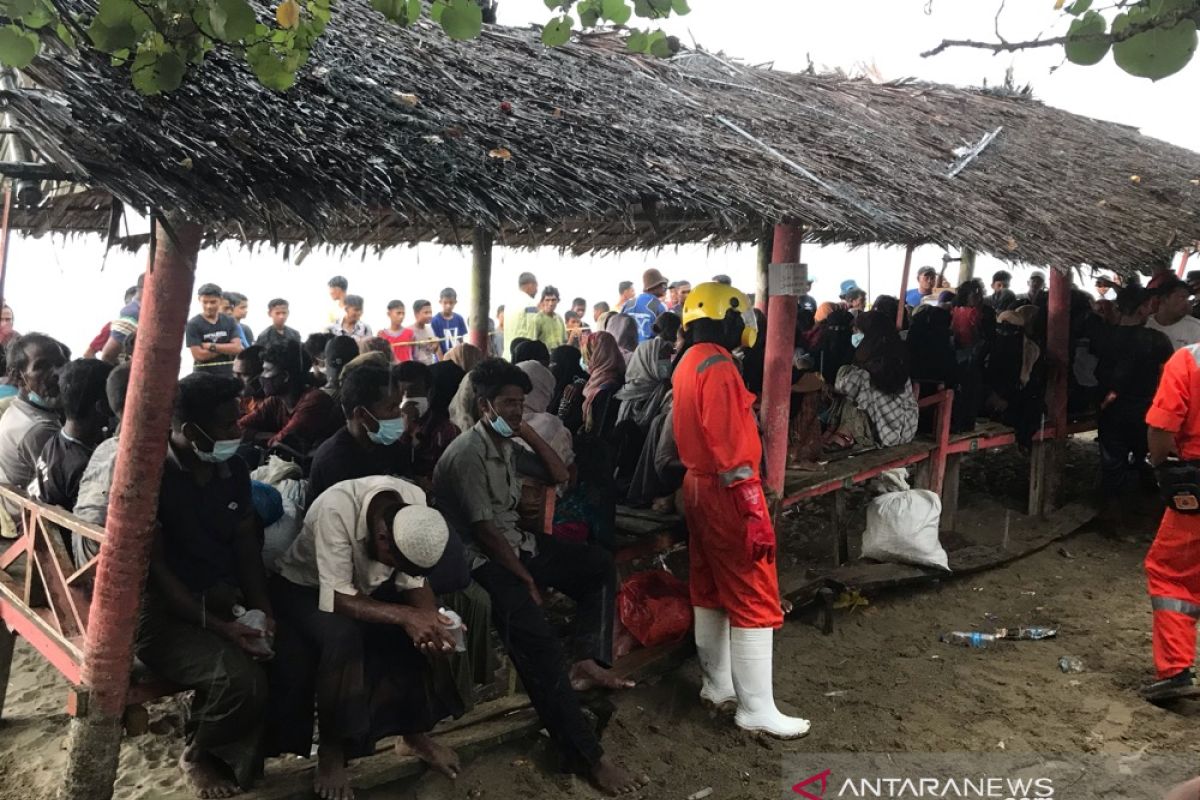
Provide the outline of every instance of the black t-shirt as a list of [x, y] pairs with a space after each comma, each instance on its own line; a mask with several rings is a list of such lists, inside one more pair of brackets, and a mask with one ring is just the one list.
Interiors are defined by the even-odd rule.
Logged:
[[295, 330], [285, 325], [282, 335], [272, 325], [260, 333], [255, 341], [256, 345], [266, 348], [278, 344], [285, 344], [290, 341], [301, 343], [302, 341], [301, 335]]
[[310, 470], [308, 500], [309, 505], [328, 488], [342, 481], [378, 475], [410, 476], [412, 459], [411, 448], [398, 443], [386, 447], [373, 445], [367, 449], [356, 441], [345, 426], [319, 446], [314, 456]]
[[39, 497], [44, 502], [72, 512], [78, 498], [81, 477], [89, 462], [93, 450], [79, 441], [69, 437], [60, 431], [46, 442], [36, 464], [36, 477]]
[[[185, 346], [206, 346], [210, 344], [222, 345], [241, 340], [238, 324], [231, 316], [219, 315], [216, 323], [211, 323], [201, 315], [197, 315], [188, 322], [185, 331]], [[216, 374], [233, 376], [234, 355], [222, 354], [210, 361], [194, 361], [194, 371], [210, 371]]]
[[1155, 394], [1163, 367], [1173, 354], [1173, 345], [1163, 332], [1139, 326], [1109, 326], [1095, 338], [1093, 350], [1099, 358], [1095, 373], [1102, 390], [1115, 392], [1124, 399], [1150, 402]]
[[219, 584], [239, 587], [235, 543], [242, 520], [253, 513], [249, 473], [246, 463], [236, 456], [214, 467], [212, 477], [205, 485], [199, 485], [192, 474], [181, 466], [173, 452], [169, 450], [162, 481], [157, 513], [165, 560], [172, 573], [191, 591], [198, 594]]

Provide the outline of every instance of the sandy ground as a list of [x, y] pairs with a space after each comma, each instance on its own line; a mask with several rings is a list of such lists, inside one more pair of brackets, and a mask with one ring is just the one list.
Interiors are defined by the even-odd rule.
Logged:
[[[1095, 754], [1190, 753], [1200, 772], [1199, 701], [1164, 711], [1138, 700], [1136, 688], [1150, 677], [1150, 614], [1140, 565], [1156, 524], [1153, 511], [1132, 508], [1121, 523], [1095, 523], [1069, 538], [1005, 568], [871, 599], [870, 606], [841, 614], [830, 637], [805, 622], [790, 622], [777, 637], [776, 690], [781, 705], [813, 720], [812, 735], [796, 743], [767, 743], [736, 731], [728, 720], [710, 715], [697, 704], [698, 674], [694, 660], [672, 675], [622, 694], [605, 740], [609, 751], [652, 780], [641, 798], [684, 798], [711, 786], [713, 799], [779, 797], [782, 763], [790, 753], [868, 752], [1087, 753]], [[63, 682], [22, 644], [14, 668], [0, 736], [0, 799], [38, 797], [55, 785], [64, 761]], [[395, 798], [545, 798], [597, 796], [584, 782], [552, 773], [546, 740], [536, 738], [493, 750], [469, 763], [456, 784], [432, 775], [369, 796]], [[183, 798], [172, 763], [179, 750], [180, 704], [172, 701], [153, 708], [154, 733], [124, 741], [118, 798]], [[975, 457], [965, 473], [964, 528], [970, 537], [998, 536], [1007, 510], [1021, 507], [1024, 466], [1007, 455]], [[1061, 630], [1057, 640], [1014, 643], [987, 650], [961, 649], [938, 642], [940, 633], [1021, 624], [1054, 624]], [[787, 569], [822, 528], [823, 516], [804, 514], [789, 523]], [[1073, 447], [1068, 471], [1077, 497], [1093, 486], [1095, 460], [1088, 442]], [[1065, 675], [1057, 666], [1063, 654], [1082, 658], [1085, 672]], [[1159, 796], [1129, 789], [1113, 797]]]

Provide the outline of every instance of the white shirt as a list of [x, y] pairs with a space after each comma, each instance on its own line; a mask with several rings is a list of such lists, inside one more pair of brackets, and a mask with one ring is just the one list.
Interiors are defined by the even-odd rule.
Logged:
[[400, 591], [419, 588], [425, 585], [424, 578], [410, 576], [372, 559], [368, 552], [367, 542], [370, 535], [367, 514], [371, 501], [381, 492], [394, 491], [408, 505], [427, 505], [425, 494], [420, 488], [405, 480], [389, 476], [372, 476], [340, 482], [329, 488], [314, 501], [307, 512], [301, 532], [277, 564], [280, 575], [294, 584], [319, 588], [318, 606], [321, 611], [334, 612], [335, 593], [352, 596], [361, 594], [369, 595], [390, 579]]
[[1200, 320], [1188, 315], [1172, 325], [1166, 326], [1159, 324], [1152, 314], [1145, 323], [1146, 327], [1164, 333], [1170, 341], [1174, 350], [1178, 350], [1189, 345], [1200, 343]]

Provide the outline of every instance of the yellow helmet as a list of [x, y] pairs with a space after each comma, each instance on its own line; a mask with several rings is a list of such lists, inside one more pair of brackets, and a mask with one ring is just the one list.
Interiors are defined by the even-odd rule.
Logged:
[[700, 319], [724, 320], [728, 311], [733, 310], [741, 314], [745, 325], [742, 335], [741, 345], [748, 348], [753, 347], [757, 339], [757, 319], [749, 299], [744, 293], [727, 284], [712, 282], [698, 284], [689, 294], [684, 304], [682, 315], [682, 327], [686, 330], [693, 321]]

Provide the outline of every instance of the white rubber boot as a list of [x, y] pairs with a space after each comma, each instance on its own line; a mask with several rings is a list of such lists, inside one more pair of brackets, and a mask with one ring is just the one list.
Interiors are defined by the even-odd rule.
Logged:
[[733, 681], [738, 700], [735, 722], [742, 729], [782, 739], [795, 739], [806, 735], [810, 727], [809, 720], [786, 716], [777, 709], [773, 696], [772, 669], [773, 629], [768, 628], [752, 629], [744, 628], [731, 628], [731, 657]]
[[703, 680], [700, 696], [703, 703], [719, 708], [723, 706], [735, 706], [737, 701], [731, 669], [730, 650], [730, 627], [728, 616], [723, 610], [694, 607], [695, 638]]

